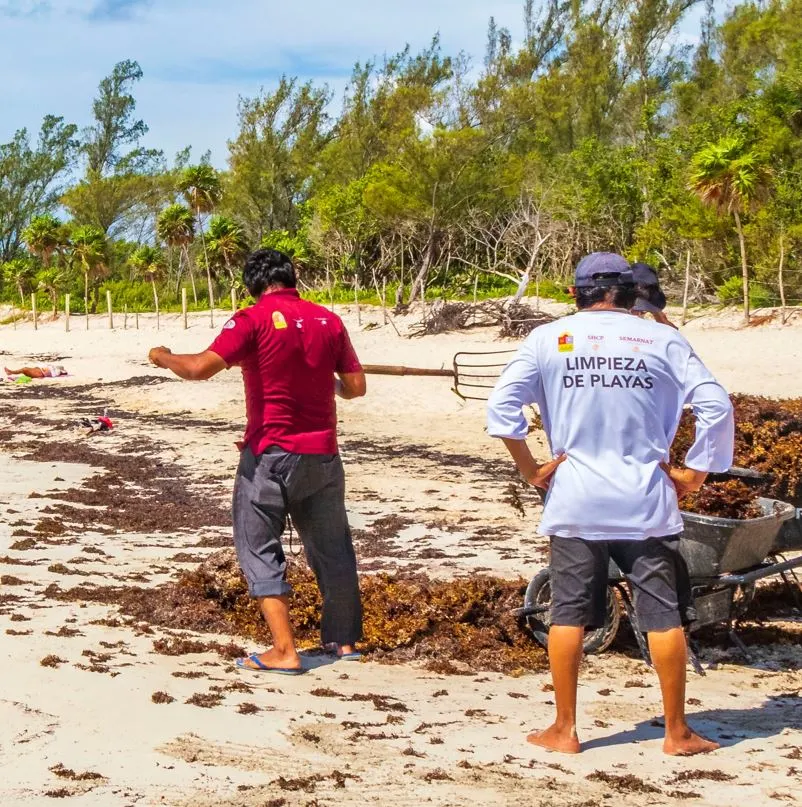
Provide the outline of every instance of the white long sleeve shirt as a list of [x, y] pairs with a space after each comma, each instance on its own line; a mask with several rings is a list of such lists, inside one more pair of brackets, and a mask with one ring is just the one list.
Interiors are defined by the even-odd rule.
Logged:
[[684, 406], [690, 406], [696, 417], [696, 438], [686, 457], [686, 466], [699, 471], [724, 472], [733, 461], [734, 425], [732, 407], [727, 394], [698, 358], [687, 340], [674, 329], [620, 311], [587, 310], [535, 329], [502, 374], [490, 398], [488, 409], [488, 432], [491, 436], [525, 440], [529, 425], [521, 407], [537, 404], [553, 456], [567, 454], [567, 460], [559, 465], [547, 493], [540, 529], [541, 534], [597, 540], [632, 539], [674, 535], [683, 530], [676, 492], [659, 463], [666, 462]]

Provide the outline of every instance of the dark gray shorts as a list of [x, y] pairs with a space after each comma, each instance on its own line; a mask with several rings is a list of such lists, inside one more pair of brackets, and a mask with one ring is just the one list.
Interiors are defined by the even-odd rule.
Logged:
[[345, 481], [342, 463], [339, 455], [299, 455], [272, 448], [257, 457], [247, 447], [242, 453], [234, 487], [233, 508], [234, 541], [238, 559], [252, 596], [258, 598], [289, 594], [292, 590], [286, 579], [287, 562], [282, 543], [287, 516], [291, 517], [303, 545], [307, 560], [316, 577], [323, 598], [322, 639], [324, 643], [353, 644], [361, 635], [361, 606], [355, 554], [345, 508]]
[[632, 587], [636, 614], [642, 631], [659, 632], [682, 626], [694, 619], [690, 582], [685, 562], [679, 553], [679, 536], [633, 540], [595, 541], [555, 536], [551, 538], [551, 559], [550, 564], [552, 597], [551, 624], [595, 629], [603, 626], [606, 619], [606, 605], [609, 562], [613, 559]]

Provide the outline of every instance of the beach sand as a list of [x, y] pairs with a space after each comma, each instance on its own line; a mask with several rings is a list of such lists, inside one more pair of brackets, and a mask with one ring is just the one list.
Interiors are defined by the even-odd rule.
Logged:
[[[203, 635], [131, 620], [97, 596], [59, 597], [77, 586], [143, 589], [161, 585], [229, 542], [228, 505], [244, 418], [241, 380], [236, 369], [204, 383], [181, 382], [147, 364], [147, 349], [158, 344], [192, 352], [206, 348], [213, 337], [206, 315], [192, 316], [188, 331], [170, 314], [157, 333], [153, 317], [140, 316], [139, 331], [93, 316], [88, 333], [79, 317], [65, 334], [63, 319], [0, 327], [0, 357], [8, 367], [38, 361], [64, 364], [71, 376], [24, 385], [0, 384], [0, 665], [0, 794], [6, 804], [52, 804], [57, 797], [79, 805], [297, 805], [362, 804], [506, 805], [705, 804], [725, 805], [798, 803], [802, 777], [802, 633], [797, 619], [747, 633], [754, 655], [748, 663], [722, 637], [712, 637], [702, 655], [708, 675], [689, 677], [689, 713], [696, 728], [719, 739], [725, 748], [708, 757], [683, 760], [662, 755], [659, 690], [655, 676], [627, 644], [585, 661], [581, 675], [579, 732], [586, 749], [578, 758], [549, 755], [526, 744], [525, 733], [549, 723], [553, 707], [547, 672], [441, 674], [421, 664], [334, 663], [312, 655], [309, 674], [293, 678], [239, 672], [217, 651], [168, 656], [156, 649], [181, 637], [259, 649], [240, 637]], [[445, 579], [485, 572], [510, 579], [529, 578], [546, 563], [546, 540], [538, 535], [539, 496], [519, 485], [501, 445], [484, 434], [484, 404], [459, 400], [446, 378], [370, 378], [368, 397], [338, 406], [351, 522], [364, 538], [376, 522], [397, 525], [378, 540], [357, 541], [362, 572], [405, 570]], [[727, 312], [695, 319], [682, 330], [729, 391], [785, 397], [802, 397], [802, 324], [736, 328], [737, 316]], [[353, 311], [342, 310], [363, 362], [449, 368], [457, 351], [512, 350], [517, 345], [486, 328], [409, 340], [383, 324], [381, 310], [363, 309], [361, 328]], [[113, 433], [86, 439], [75, 421], [107, 410], [115, 425]], [[167, 510], [154, 504], [165, 485], [175, 506]], [[65, 528], [60, 517], [66, 502], [73, 515]], [[416, 319], [397, 318], [402, 335]], [[525, 515], [510, 504], [520, 497]]]

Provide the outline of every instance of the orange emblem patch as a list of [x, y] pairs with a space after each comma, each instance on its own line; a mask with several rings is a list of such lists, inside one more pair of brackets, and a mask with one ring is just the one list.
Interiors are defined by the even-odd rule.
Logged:
[[558, 345], [558, 352], [572, 352], [574, 349], [574, 337], [570, 333], [566, 332], [559, 336], [557, 341]]
[[274, 311], [272, 315], [272, 321], [275, 329], [287, 329], [287, 322], [283, 314], [279, 311]]

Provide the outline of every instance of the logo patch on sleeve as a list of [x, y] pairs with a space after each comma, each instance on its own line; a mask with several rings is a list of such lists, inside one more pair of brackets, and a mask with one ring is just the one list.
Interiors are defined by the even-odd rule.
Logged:
[[279, 330], [288, 328], [287, 322], [283, 314], [279, 311], [274, 311], [272, 315], [272, 321], [275, 329]]
[[223, 326], [223, 330], [228, 330], [232, 329], [236, 327], [236, 321], [232, 318], [227, 321]]
[[557, 341], [558, 347], [558, 352], [564, 353], [569, 352], [573, 352], [574, 348], [574, 338], [571, 333], [565, 332], [559, 336]]

